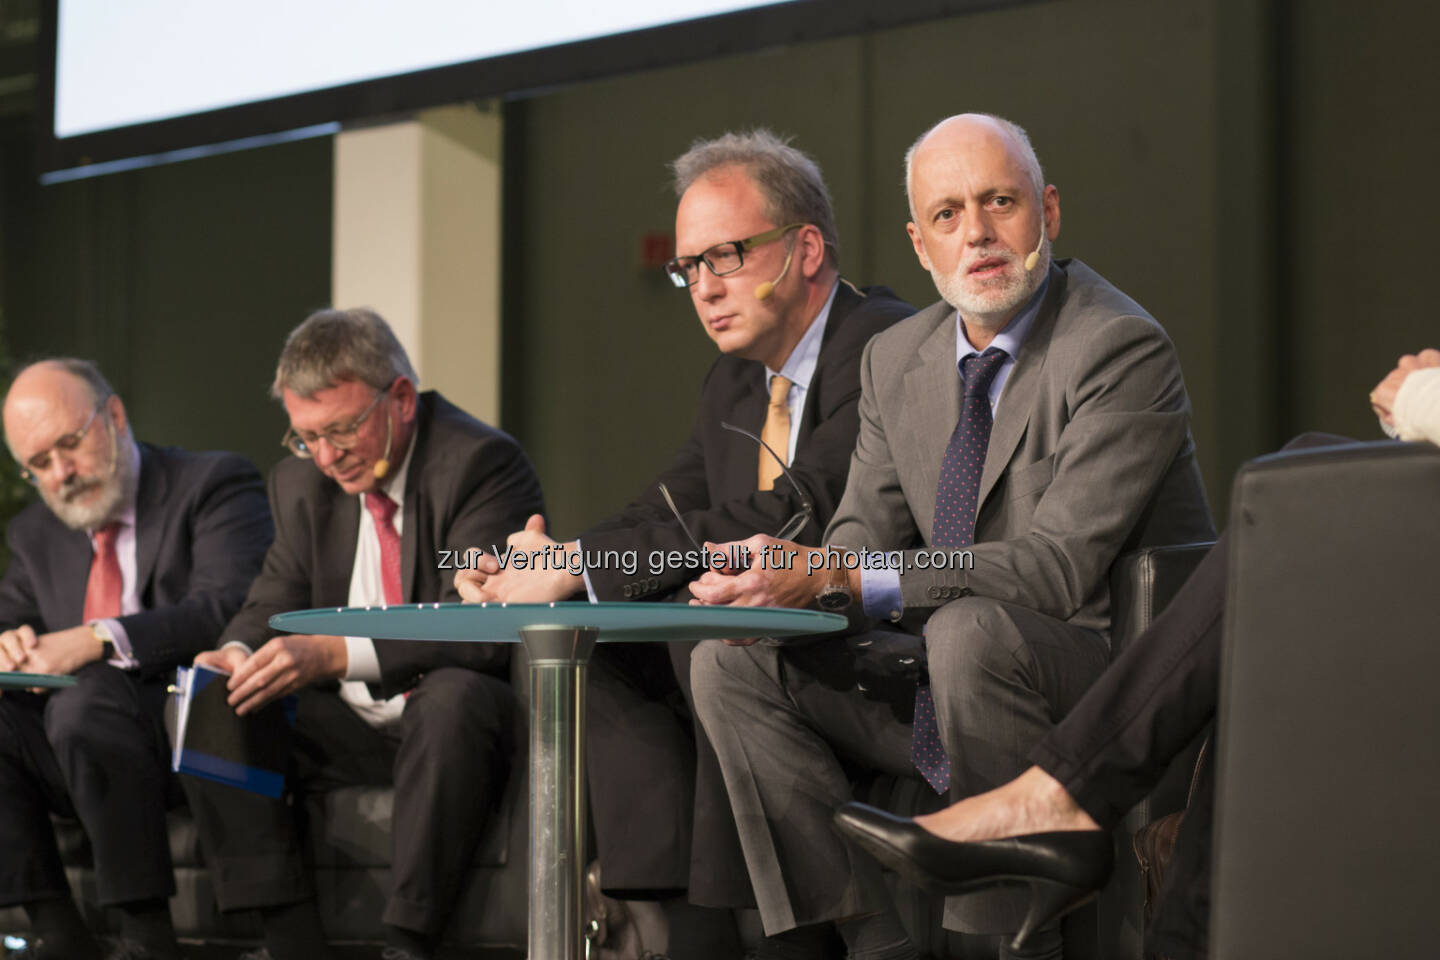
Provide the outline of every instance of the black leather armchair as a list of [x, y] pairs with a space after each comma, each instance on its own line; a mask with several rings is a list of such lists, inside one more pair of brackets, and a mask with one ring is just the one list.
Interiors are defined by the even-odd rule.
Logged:
[[1249, 463], [1236, 478], [1232, 500], [1227, 617], [1219, 713], [1211, 955], [1232, 960], [1281, 957], [1330, 958], [1436, 956], [1435, 897], [1440, 882], [1440, 696], [1440, 634], [1434, 602], [1440, 575], [1440, 449], [1420, 444], [1376, 443], [1275, 454]]
[[[314, 867], [322, 922], [331, 940], [383, 942], [382, 914], [387, 897], [393, 791], [388, 788], [348, 787], [308, 798], [309, 854]], [[528, 662], [518, 645], [513, 656], [511, 680], [517, 694], [517, 741], [508, 780], [499, 809], [490, 813], [491, 820], [445, 936], [453, 945], [524, 948], [527, 931], [528, 877]], [[183, 807], [170, 814], [170, 842], [178, 890], [170, 904], [176, 931], [182, 937], [218, 942], [258, 940], [259, 933], [246, 914], [231, 917], [218, 912], [192, 818]], [[89, 847], [79, 823], [61, 820], [55, 823], [71, 886], [93, 929], [104, 930], [104, 917], [94, 910], [94, 880]], [[29, 928], [23, 910], [0, 910], [0, 933], [22, 933]]]

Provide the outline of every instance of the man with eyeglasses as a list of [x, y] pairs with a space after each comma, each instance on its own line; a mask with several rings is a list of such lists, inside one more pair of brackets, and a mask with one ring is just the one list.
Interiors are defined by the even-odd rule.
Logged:
[[[995, 116], [969, 114], [944, 119], [916, 140], [905, 160], [912, 246], [943, 299], [871, 341], [862, 365], [861, 428], [844, 495], [819, 551], [751, 538], [750, 550], [778, 549], [798, 555], [792, 568], [707, 573], [690, 588], [698, 601], [715, 604], [817, 606], [854, 613], [856, 632], [803, 645], [704, 643], [694, 652], [692, 678], [697, 712], [720, 757], [767, 932], [784, 936], [794, 958], [827, 956], [826, 940], [837, 929], [854, 959], [905, 960], [918, 954], [898, 918], [877, 863], [841, 838], [831, 821], [836, 807], [852, 799], [850, 777], [856, 768], [923, 777], [936, 791], [958, 798], [995, 786], [1025, 769], [1026, 755], [1073, 705], [1108, 663], [1109, 572], [1118, 555], [1141, 546], [1209, 541], [1214, 535], [1189, 431], [1189, 405], [1176, 351], [1161, 327], [1143, 308], [1078, 260], [1049, 257], [1060, 226], [1060, 202], [1022, 128]], [[950, 898], [944, 925], [979, 936], [1019, 931], [1028, 901], [1006, 892]], [[1041, 933], [1000, 956], [1059, 957], [1063, 948], [1057, 924], [1041, 910]], [[867, 568], [853, 565], [861, 550], [885, 552]]]
[[[0, 671], [71, 677], [75, 684], [49, 691], [0, 693], [0, 905], [23, 904], [36, 937], [25, 957], [82, 960], [179, 956], [167, 902], [175, 889], [164, 814], [171, 791], [169, 751], [160, 719], [170, 671], [215, 643], [229, 617], [238, 610], [271, 540], [271, 520], [258, 471], [244, 458], [228, 453], [193, 453], [135, 442], [124, 405], [93, 363], [64, 357], [31, 364], [16, 376], [4, 400], [5, 442], [40, 498], [13, 518], [5, 531], [12, 555], [0, 586]], [[72, 899], [51, 829], [51, 814], [79, 819], [91, 843], [99, 904], [118, 914], [122, 939], [101, 950]]]
[[[229, 701], [242, 716], [290, 692], [298, 695], [292, 746], [295, 794], [347, 784], [394, 785], [390, 898], [384, 913], [388, 960], [433, 957], [486, 822], [506, 781], [514, 707], [507, 645], [424, 643], [349, 637], [278, 634], [267, 625], [273, 613], [305, 608], [455, 600], [450, 574], [435, 562], [441, 552], [501, 538], [544, 506], [531, 463], [511, 437], [469, 416], [435, 391], [420, 392], [407, 354], [385, 321], [368, 309], [318, 311], [290, 333], [280, 357], [272, 390], [291, 420], [283, 442], [294, 455], [278, 464], [268, 481], [277, 537], [241, 611], [225, 630], [218, 648], [195, 661], [231, 672]], [[318, 960], [331, 956], [318, 917], [313, 880], [304, 863], [296, 816], [305, 807], [185, 776], [222, 911], [258, 910], [270, 960]]]
[[[870, 337], [914, 311], [885, 288], [859, 289], [839, 275], [838, 237], [829, 194], [815, 162], [767, 130], [698, 141], [672, 164], [677, 198], [676, 253], [665, 269], [678, 290], [687, 290], [703, 329], [721, 351], [701, 386], [698, 410], [690, 437], [660, 476], [623, 510], [563, 547], [593, 558], [634, 550], [641, 564], [630, 574], [612, 564], [522, 572], [485, 557], [456, 580], [466, 600], [553, 601], [578, 596], [603, 601], [688, 599], [682, 588], [701, 571], [698, 555], [704, 542], [734, 539], [763, 531], [815, 544], [840, 499], [856, 435], [860, 353]], [[711, 749], [692, 724], [687, 706], [690, 644], [603, 646], [591, 660], [589, 685], [588, 780], [603, 886], [609, 894], [627, 900], [661, 900], [670, 918], [671, 952], [679, 957], [739, 955], [729, 911], [706, 913], [684, 902], [725, 909], [754, 903]], [[509, 541], [514, 550], [533, 551], [555, 546], [538, 518]], [[647, 561], [658, 555], [668, 559], [655, 570]], [[663, 953], [664, 942], [644, 945]]]

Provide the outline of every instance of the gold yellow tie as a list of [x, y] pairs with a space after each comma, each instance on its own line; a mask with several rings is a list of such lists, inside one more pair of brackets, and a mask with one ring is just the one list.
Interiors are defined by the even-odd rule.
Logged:
[[[793, 384], [783, 376], [775, 375], [771, 380], [769, 405], [761, 436], [763, 441], [779, 456], [788, 460], [790, 429], [790, 414], [787, 397]], [[775, 482], [782, 472], [780, 463], [763, 448], [759, 452], [758, 479], [758, 489], [764, 491], [773, 489]]]

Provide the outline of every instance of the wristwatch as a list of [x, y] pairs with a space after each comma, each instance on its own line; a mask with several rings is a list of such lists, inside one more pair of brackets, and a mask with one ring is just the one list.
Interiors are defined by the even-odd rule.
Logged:
[[111, 660], [115, 655], [115, 650], [113, 642], [113, 635], [103, 623], [95, 622], [89, 625], [92, 634], [101, 646], [100, 662]]
[[[826, 583], [821, 588], [816, 597], [817, 606], [824, 612], [841, 612], [847, 609], [852, 602], [852, 594], [849, 585], [847, 573], [842, 563], [837, 562]], [[831, 551], [826, 557], [833, 556], [839, 556]]]

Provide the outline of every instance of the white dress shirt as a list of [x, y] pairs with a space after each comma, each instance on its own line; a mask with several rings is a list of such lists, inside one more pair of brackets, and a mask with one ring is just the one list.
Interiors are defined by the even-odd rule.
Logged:
[[[382, 728], [398, 723], [405, 701], [402, 693], [384, 700], [375, 700], [366, 684], [381, 680], [381, 672], [373, 642], [371, 638], [345, 637], [348, 661], [346, 674], [340, 684], [340, 695], [370, 726]], [[350, 606], [384, 606], [386, 602], [383, 586], [380, 543], [375, 522], [362, 497], [355, 557], [347, 601]], [[384, 491], [397, 505], [393, 520], [397, 533], [403, 539], [403, 507], [408, 472], [415, 445], [412, 438], [409, 450]]]

